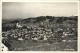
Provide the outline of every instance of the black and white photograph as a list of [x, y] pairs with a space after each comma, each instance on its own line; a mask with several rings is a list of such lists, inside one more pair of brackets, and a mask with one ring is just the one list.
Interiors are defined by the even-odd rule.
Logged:
[[2, 2], [2, 32], [1, 47], [1, 51], [78, 51], [78, 2]]

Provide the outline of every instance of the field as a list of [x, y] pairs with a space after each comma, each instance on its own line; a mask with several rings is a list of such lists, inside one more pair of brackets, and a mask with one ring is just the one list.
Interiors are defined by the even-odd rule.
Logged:
[[67, 42], [61, 42], [59, 43], [60, 42], [53, 43], [51, 44], [46, 41], [41, 41], [35, 42], [30, 40], [30, 41], [25, 40], [19, 41], [14, 41], [16, 40], [12, 41], [11, 45], [12, 51], [77, 51], [77, 41]]

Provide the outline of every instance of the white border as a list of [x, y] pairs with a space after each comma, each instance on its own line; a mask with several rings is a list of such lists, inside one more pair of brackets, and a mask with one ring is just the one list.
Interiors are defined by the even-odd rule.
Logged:
[[2, 2], [66, 2], [64, 1], [71, 2], [76, 2], [80, 0], [2, 0]]
[[[0, 19], [1, 17], [0, 22], [0, 33], [1, 31], [0, 36], [1, 36], [0, 38], [1, 39], [2, 36], [1, 35], [2, 31], [2, 2], [78, 2], [78, 51], [1, 51], [1, 53], [15, 53], [13, 52], [18, 53], [80, 53], [80, 45], [79, 47], [80, 43], [80, 39], [79, 36], [80, 38], [79, 33], [80, 35], [79, 31], [80, 27], [79, 28], [80, 24], [79, 23], [80, 19], [79, 16], [80, 18], [79, 13], [80, 15], [80, 9], [79, 11], [80, 7], [80, 3], [79, 0], [1, 0], [0, 5]], [[1, 42], [2, 41], [0, 41], [0, 42]]]

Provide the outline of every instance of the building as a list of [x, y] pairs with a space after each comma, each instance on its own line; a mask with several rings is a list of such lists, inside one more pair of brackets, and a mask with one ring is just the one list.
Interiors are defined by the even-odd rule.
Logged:
[[22, 27], [18, 22], [16, 25], [17, 28], [22, 28]]

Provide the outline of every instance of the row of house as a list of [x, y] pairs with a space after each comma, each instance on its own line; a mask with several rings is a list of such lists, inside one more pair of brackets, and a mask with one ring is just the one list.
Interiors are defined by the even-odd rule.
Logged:
[[[24, 29], [20, 29], [20, 28], [24, 27], [18, 23], [16, 24], [17, 28], [18, 29], [14, 29], [13, 31], [13, 29], [4, 33], [3, 32], [3, 36], [8, 36], [6, 37], [10, 39], [8, 40], [31, 40], [29, 39], [34, 40], [48, 40], [50, 38], [48, 37], [57, 36], [56, 34], [62, 33], [60, 35], [62, 36], [59, 38], [63, 38], [70, 35], [70, 36], [75, 34], [74, 33], [74, 31], [72, 34], [71, 30], [75, 31], [77, 29], [75, 28], [70, 28], [72, 29], [68, 28], [65, 29], [61, 28], [55, 28], [57, 29], [53, 28], [49, 28], [45, 27], [45, 28], [34, 26], [28, 27]], [[47, 19], [46, 23], [48, 21]], [[41, 24], [44, 25], [44, 23]], [[33, 30], [28, 30], [31, 29]]]

